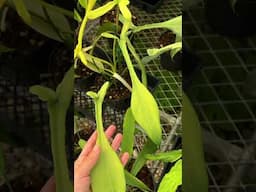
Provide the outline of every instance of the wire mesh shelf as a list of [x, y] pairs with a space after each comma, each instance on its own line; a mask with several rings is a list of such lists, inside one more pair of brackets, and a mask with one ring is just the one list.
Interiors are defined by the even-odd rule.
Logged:
[[[160, 151], [167, 151], [173, 149], [178, 138], [177, 130], [181, 127], [180, 117], [181, 107], [181, 73], [173, 73], [163, 69], [160, 65], [160, 60], [159, 58], [146, 65], [147, 73], [154, 76], [159, 80], [159, 84], [153, 93], [161, 111], [161, 122], [163, 129], [163, 141], [159, 150]], [[133, 14], [137, 17], [138, 25], [142, 25], [148, 23], [165, 21], [166, 20], [181, 15], [182, 2], [178, 0], [166, 0], [155, 13], [148, 13], [145, 11], [131, 5], [130, 7]], [[159, 38], [162, 33], [166, 31], [162, 30], [157, 30], [148, 30], [135, 35], [133, 42], [135, 48], [138, 54], [141, 58], [147, 55], [146, 49], [150, 48], [154, 48], [159, 46]], [[75, 103], [81, 110], [82, 107], [85, 116], [92, 120], [94, 115], [94, 106], [91, 100], [86, 96], [85, 92], [79, 89], [75, 89], [74, 95]], [[121, 130], [125, 110], [118, 110], [106, 104], [105, 103], [104, 112], [104, 123], [105, 127], [111, 124], [114, 124]], [[155, 183], [158, 180], [163, 168], [163, 165], [159, 166], [159, 162], [153, 164], [149, 162], [150, 171], [155, 175]], [[143, 135], [136, 135], [136, 139], [135, 143], [137, 152], [141, 150], [144, 144], [146, 136], [142, 134]], [[90, 42], [93, 38], [94, 30], [93, 26], [88, 32], [87, 39]]]
[[[49, 139], [49, 130], [48, 121], [47, 106], [36, 97], [29, 92], [29, 85], [17, 82], [14, 80], [6, 79], [6, 77], [0, 76], [0, 120], [3, 131], [7, 134], [5, 137], [7, 143], [12, 141], [15, 137], [20, 147], [27, 146], [47, 157], [49, 157], [50, 153], [49, 150], [50, 146]], [[9, 134], [11, 135], [9, 139]]]
[[202, 67], [197, 76], [193, 79], [193, 83], [188, 93], [194, 104], [198, 114], [201, 124], [204, 129], [205, 150], [207, 165], [210, 181], [209, 191], [214, 192], [251, 192], [256, 190], [255, 169], [256, 171], [256, 144], [256, 98], [246, 96], [245, 91], [245, 81], [249, 73], [256, 68], [256, 48], [255, 43], [256, 37], [254, 36], [244, 39], [224, 37], [214, 33], [206, 21], [204, 14], [204, 4], [199, 4], [190, 9], [183, 14], [183, 29], [184, 33], [183, 40], [186, 46], [195, 51], [200, 60]]

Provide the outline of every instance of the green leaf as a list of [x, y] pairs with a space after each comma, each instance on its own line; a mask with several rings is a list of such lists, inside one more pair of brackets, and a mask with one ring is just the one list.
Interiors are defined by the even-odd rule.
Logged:
[[132, 28], [134, 33], [141, 32], [139, 31], [145, 30], [159, 28], [165, 28], [172, 31], [176, 34], [177, 38], [178, 38], [182, 37], [182, 16], [177, 16], [177, 17], [170, 19], [170, 20], [158, 23], [148, 24], [141, 26], [133, 26]]
[[34, 85], [36, 86], [31, 86], [30, 88], [30, 92], [33, 94], [37, 95], [42, 101], [52, 102], [56, 101], [57, 97], [56, 93], [52, 89], [38, 85]]
[[136, 79], [133, 78], [133, 83], [131, 101], [131, 109], [134, 117], [136, 121], [144, 130], [149, 137], [156, 145], [160, 145], [162, 133], [160, 121], [160, 116], [158, 106], [154, 98], [147, 88], [139, 81], [136, 76]]
[[[99, 62], [96, 63], [89, 54], [84, 53], [83, 50], [80, 50], [78, 53], [78, 55], [83, 64], [91, 70], [95, 72], [100, 73], [100, 71], [98, 67], [96, 66], [100, 66], [100, 68], [104, 68], [103, 64]], [[86, 57], [87, 56], [89, 57]], [[87, 61], [88, 60], [90, 61]], [[98, 65], [95, 65], [96, 64]]]
[[82, 18], [81, 17], [77, 11], [78, 10], [74, 9], [74, 18], [78, 23], [82, 22]]
[[69, 106], [73, 95], [74, 85], [74, 69], [72, 65], [69, 70], [66, 73], [62, 81], [58, 86], [56, 90], [56, 92], [58, 99], [58, 106], [59, 104], [62, 108], [62, 110], [67, 110]]
[[[79, 0], [79, 3], [82, 7], [86, 9], [87, 8], [87, 4], [89, 4], [87, 3], [88, 0]], [[90, 0], [89, 1], [90, 1]]]
[[117, 154], [110, 145], [106, 136], [103, 129], [102, 114], [102, 104], [108, 88], [109, 86], [109, 82], [106, 82], [101, 88], [98, 92], [96, 96], [94, 92], [89, 92], [89, 96], [91, 95], [94, 101], [95, 105], [95, 112], [97, 128], [98, 137], [97, 138], [97, 143], [101, 150], [100, 156], [98, 161], [91, 174], [91, 184], [93, 192], [126, 192], [126, 185], [123, 165], [122, 164]]
[[[73, 34], [73, 29], [72, 31], [70, 25], [67, 21], [66, 16], [70, 17], [74, 16], [72, 12], [45, 2], [41, 0], [22, 0], [26, 3], [27, 9], [31, 15], [31, 18], [32, 22], [28, 25], [32, 28], [38, 32], [50, 38], [60, 42], [63, 42], [63, 38], [68, 39], [67, 35], [68, 36], [71, 37]], [[56, 27], [55, 25], [54, 27], [52, 23], [57, 23]], [[50, 16], [51, 21], [49, 21], [49, 17], [47, 16]], [[56, 19], [54, 18], [56, 15]], [[62, 36], [59, 35], [62, 34]]]
[[171, 57], [173, 58], [178, 52], [182, 50], [182, 47], [175, 47], [177, 48], [173, 48], [170, 52]]
[[132, 15], [130, 11], [127, 6], [129, 3], [129, 1], [128, 0], [124, 0], [119, 2], [119, 7], [122, 14], [127, 21], [130, 21], [132, 17]]
[[50, 9], [46, 9], [48, 15], [51, 22], [57, 30], [59, 35], [60, 35], [62, 39], [65, 39], [65, 36], [63, 35], [72, 34], [73, 34], [73, 31], [70, 26], [69, 22], [66, 17], [62, 14], [56, 11], [57, 10]]
[[123, 125], [123, 138], [121, 146], [122, 151], [124, 152], [128, 152], [130, 155], [131, 156], [133, 152], [134, 138], [135, 124], [135, 120], [133, 116], [132, 112], [130, 108], [128, 108], [125, 115]]
[[174, 162], [181, 158], [182, 156], [182, 150], [173, 150], [173, 151], [161, 153], [153, 154], [146, 154], [145, 157], [146, 158], [150, 160], [160, 160], [166, 162]]
[[176, 192], [179, 185], [180, 186], [182, 183], [182, 160], [178, 160], [180, 161], [177, 161], [170, 171], [164, 177], [161, 182], [159, 186], [159, 188], [157, 192]]
[[113, 9], [116, 4], [116, 2], [112, 1], [111, 1], [106, 4], [96, 9], [89, 12], [88, 14], [88, 18], [91, 19], [95, 19], [100, 17], [105, 14], [112, 9]]
[[30, 24], [32, 23], [32, 20], [30, 15], [23, 0], [13, 0], [13, 2], [15, 6], [17, 12], [19, 16], [23, 19], [25, 23]]
[[135, 187], [139, 189], [144, 192], [151, 191], [149, 187], [144, 184], [143, 182], [133, 175], [126, 170], [125, 171], [125, 177], [127, 185], [129, 185], [133, 187]]
[[100, 35], [103, 37], [113, 39], [118, 39], [116, 40], [120, 39], [118, 37], [107, 32], [104, 32]]
[[96, 4], [97, 0], [88, 0], [87, 3], [86, 11], [88, 12], [93, 9], [94, 5]]
[[183, 92], [183, 110], [182, 114], [183, 114], [182, 118], [183, 132], [182, 138], [183, 144], [183, 183], [183, 188], [184, 192], [197, 191], [204, 192], [208, 192], [208, 179], [205, 162], [204, 158], [204, 154], [202, 136], [202, 129], [196, 113], [188, 97]]
[[91, 181], [92, 191], [95, 192], [125, 192], [126, 190], [126, 185], [124, 171], [123, 166], [120, 161], [119, 157], [117, 155], [113, 150], [106, 138], [105, 142], [99, 143], [101, 150], [100, 158], [99, 159], [91, 174]]
[[182, 49], [182, 42], [178, 42], [171, 44], [164, 47], [160, 48], [147, 49], [147, 52], [149, 56], [147, 56], [142, 59], [142, 63], [145, 64], [146, 64], [160, 56], [162, 54], [168, 51], [170, 51], [174, 50], [174, 54], [177, 50], [178, 51]]
[[145, 157], [146, 154], [153, 153], [157, 150], [157, 146], [150, 140], [148, 140], [146, 144], [144, 146], [142, 150], [139, 154], [136, 160], [133, 165], [131, 172], [131, 174], [136, 175], [137, 175], [137, 174], [141, 169], [144, 165], [147, 160]]
[[81, 149], [83, 149], [86, 144], [86, 141], [83, 139], [79, 139], [78, 144]]

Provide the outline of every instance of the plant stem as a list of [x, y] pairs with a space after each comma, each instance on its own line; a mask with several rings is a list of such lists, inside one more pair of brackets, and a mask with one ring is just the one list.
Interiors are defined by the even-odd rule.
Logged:
[[122, 78], [119, 74], [115, 73], [113, 75], [114, 79], [115, 78], [121, 82], [131, 93], [132, 91], [132, 87], [128, 84], [126, 80]]
[[145, 86], [146, 88], [147, 86], [147, 78], [145, 66], [141, 61], [141, 60], [135, 50], [129, 39], [127, 37], [127, 44], [130, 51], [136, 60], [140, 67], [142, 74], [142, 82]]
[[85, 29], [88, 19], [87, 12], [85, 16], [86, 17], [84, 17], [79, 30], [78, 39], [77, 49], [80, 50], [82, 49], [82, 42]]
[[70, 181], [69, 176], [69, 172], [68, 168], [67, 161], [65, 146], [65, 130], [66, 110], [63, 110], [61, 105], [59, 104], [61, 103], [49, 103], [48, 106], [49, 114], [50, 118], [51, 136], [51, 145], [54, 164], [54, 173], [56, 181], [56, 192], [62, 192], [64, 191], [71, 192], [73, 191], [73, 187]]
[[[118, 40], [114, 39], [113, 48], [113, 56], [114, 70], [115, 68], [114, 72], [116, 72], [117, 68], [116, 70], [117, 67], [116, 54], [117, 49], [116, 48], [116, 41]], [[116, 8], [116, 24], [115, 22], [116, 26], [116, 34], [118, 34], [119, 19], [119, 9], [117, 5]]]

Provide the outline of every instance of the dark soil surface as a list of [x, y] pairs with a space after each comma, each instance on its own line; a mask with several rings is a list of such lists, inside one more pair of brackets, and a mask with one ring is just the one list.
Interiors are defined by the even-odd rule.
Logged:
[[171, 31], [167, 31], [165, 32], [161, 35], [159, 39], [160, 47], [163, 47], [173, 43], [175, 43], [176, 35], [177, 34], [175, 34]]
[[[52, 166], [50, 162], [46, 159], [37, 153], [36, 153], [29, 149], [25, 148], [15, 148], [8, 145], [3, 145], [3, 148], [5, 160], [5, 164], [6, 176], [14, 192], [35, 192], [39, 191], [48, 179], [52, 174]], [[9, 191], [8, 187], [1, 177], [0, 182], [0, 192], [7, 192]]]
[[[116, 23], [117, 16], [116, 9], [112, 9], [114, 10], [110, 11], [104, 15], [100, 18], [100, 23], [101, 25], [105, 23], [111, 22], [112, 23]], [[138, 21], [136, 16], [132, 16], [132, 20], [135, 25], [138, 24]], [[119, 25], [121, 25], [121, 22], [119, 22]]]

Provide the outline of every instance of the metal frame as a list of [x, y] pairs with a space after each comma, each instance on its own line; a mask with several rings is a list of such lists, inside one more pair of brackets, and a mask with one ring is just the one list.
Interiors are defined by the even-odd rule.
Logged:
[[[256, 103], [256, 98], [249, 98], [242, 94], [244, 81], [247, 75], [251, 70], [256, 68], [256, 54], [255, 37], [251, 37], [247, 39], [238, 39], [227, 38], [214, 33], [208, 25], [204, 17], [204, 8], [203, 4], [199, 4], [193, 7], [184, 14], [183, 19], [183, 30], [185, 34], [183, 37], [184, 43], [194, 51], [201, 60], [202, 69], [195, 78], [189, 92], [199, 116], [201, 124], [204, 129], [205, 150], [206, 154], [207, 165], [210, 181], [209, 191], [214, 192], [250, 192], [256, 190], [255, 170], [256, 166], [255, 144], [256, 140], [256, 113], [255, 109]], [[212, 114], [214, 110], [216, 114]]]

